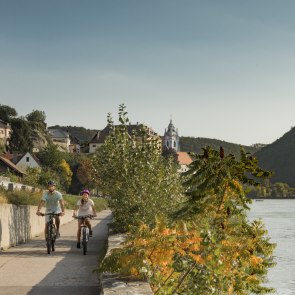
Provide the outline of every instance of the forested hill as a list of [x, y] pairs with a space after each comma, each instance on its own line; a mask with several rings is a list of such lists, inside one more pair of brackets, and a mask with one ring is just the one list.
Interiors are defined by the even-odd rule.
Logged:
[[51, 126], [48, 128], [57, 128], [66, 131], [68, 130], [70, 135], [77, 138], [81, 143], [89, 142], [96, 133], [99, 130], [94, 130], [83, 128], [85, 127], [68, 126], [64, 126], [54, 125], [56, 126]]
[[258, 147], [250, 146], [245, 146], [224, 141], [215, 139], [203, 138], [197, 137], [199, 138], [189, 137], [180, 137], [180, 147], [181, 151], [200, 153], [201, 149], [204, 147], [209, 146], [218, 151], [221, 145], [224, 148], [226, 156], [228, 154], [233, 154], [237, 157], [241, 156], [240, 155], [240, 147], [243, 147], [246, 152], [249, 152], [253, 154], [259, 150], [259, 148]]
[[255, 153], [261, 167], [267, 170], [270, 170], [274, 172], [274, 176], [272, 177], [271, 182], [282, 182], [286, 183], [291, 187], [295, 187], [295, 128], [293, 127], [290, 131], [286, 133], [280, 138]]
[[[199, 153], [203, 147], [209, 146], [218, 151], [221, 145], [225, 149], [226, 155], [231, 153], [238, 157], [239, 157], [240, 153], [240, 149], [241, 145], [227, 142], [225, 141], [215, 139], [205, 138], [184, 137], [180, 137], [180, 145], [181, 151], [185, 151]], [[69, 131], [70, 135], [76, 137], [81, 143], [89, 142], [98, 130], [87, 129], [83, 127], [71, 126], [63, 126], [55, 125], [48, 128], [57, 128], [61, 129], [65, 131]], [[251, 146], [242, 146], [245, 150], [247, 152], [253, 153], [258, 152], [259, 148]]]

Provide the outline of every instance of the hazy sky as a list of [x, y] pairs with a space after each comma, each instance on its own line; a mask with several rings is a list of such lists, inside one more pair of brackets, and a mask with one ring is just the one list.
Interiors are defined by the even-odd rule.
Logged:
[[41, 110], [46, 113], [48, 125], [72, 125], [95, 129], [105, 128], [107, 113], [111, 112], [116, 122], [119, 104], [125, 103], [131, 123], [143, 122], [162, 136], [171, 116], [180, 136], [207, 137], [248, 145], [256, 143], [271, 143], [288, 131], [295, 123], [295, 17], [295, 1], [271, 0], [129, 0], [0, 0], [0, 103], [14, 107], [20, 115], [25, 115], [34, 110]]

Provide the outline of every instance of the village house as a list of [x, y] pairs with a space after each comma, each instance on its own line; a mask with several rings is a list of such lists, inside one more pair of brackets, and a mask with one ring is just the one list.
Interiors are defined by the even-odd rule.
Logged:
[[0, 171], [1, 175], [2, 173], [4, 174], [9, 172], [14, 174], [21, 178], [26, 174], [23, 170], [19, 168], [11, 161], [5, 157], [4, 156], [0, 156]]
[[79, 140], [74, 136], [71, 136], [70, 134], [70, 140], [69, 151], [72, 153], [79, 153], [81, 152], [81, 148]]
[[24, 153], [6, 153], [2, 156], [4, 157], [10, 161], [17, 167], [21, 170], [25, 172], [27, 168], [34, 168], [41, 169], [41, 165], [38, 158], [35, 155], [28, 152]]
[[6, 145], [8, 140], [9, 140], [10, 136], [10, 135], [12, 131], [10, 124], [0, 119], [0, 142], [1, 142], [5, 145]]
[[189, 170], [189, 166], [192, 162], [192, 158], [190, 156], [187, 152], [177, 152], [177, 159], [180, 166], [180, 169], [179, 167], [178, 172], [182, 173], [187, 171]]
[[[111, 127], [107, 126], [102, 130], [97, 132], [90, 141], [89, 144], [89, 153], [94, 153], [96, 149], [103, 145], [106, 139], [110, 132], [110, 128]], [[154, 132], [152, 128], [136, 123], [138, 124], [129, 124], [127, 127], [128, 134], [131, 136], [135, 131], [139, 131], [143, 126], [147, 128], [148, 131], [148, 135], [153, 138], [157, 138], [159, 141], [159, 147], [161, 147], [161, 140], [160, 136], [158, 136], [156, 132]]]
[[178, 134], [178, 129], [176, 129], [171, 119], [170, 122], [167, 128], [164, 133], [163, 140], [163, 148], [170, 149], [174, 150], [176, 152], [177, 156], [177, 160], [180, 166], [178, 170], [178, 172], [182, 173], [187, 171], [189, 169], [189, 165], [193, 162], [191, 158], [187, 152], [181, 152], [180, 149], [180, 138]]
[[57, 146], [60, 151], [66, 152], [70, 152], [70, 146], [71, 142], [70, 141], [70, 137], [69, 132], [63, 131], [62, 129], [54, 128], [48, 128], [48, 132], [52, 140], [53, 144]]

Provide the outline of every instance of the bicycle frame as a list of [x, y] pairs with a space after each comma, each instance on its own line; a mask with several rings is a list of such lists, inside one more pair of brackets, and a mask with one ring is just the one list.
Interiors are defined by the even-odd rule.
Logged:
[[46, 229], [45, 236], [47, 249], [47, 253], [49, 254], [52, 252], [50, 251], [55, 251], [55, 243], [56, 237], [57, 231], [56, 233], [56, 228], [55, 224], [53, 220], [55, 216], [60, 216], [60, 214], [52, 213], [42, 213], [39, 215], [44, 216], [49, 216], [49, 220], [46, 223]]
[[91, 218], [90, 219], [94, 216], [90, 215], [87, 215], [83, 216], [76, 216], [75, 219], [79, 219], [83, 221], [82, 222], [80, 226], [81, 228], [81, 238], [83, 249], [83, 254], [86, 255], [87, 251], [87, 244], [89, 240], [89, 229], [87, 225], [86, 226], [85, 221], [87, 218]]

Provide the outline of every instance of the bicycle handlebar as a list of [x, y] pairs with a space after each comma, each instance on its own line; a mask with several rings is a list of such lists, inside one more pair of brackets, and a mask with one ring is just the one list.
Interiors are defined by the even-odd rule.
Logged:
[[50, 216], [48, 215], [55, 216], [61, 216], [61, 213], [41, 213], [40, 211], [39, 215], [42, 216]]
[[94, 215], [88, 214], [90, 215], [78, 216], [74, 216], [75, 219], [83, 219], [90, 218], [90, 219], [94, 217]]

